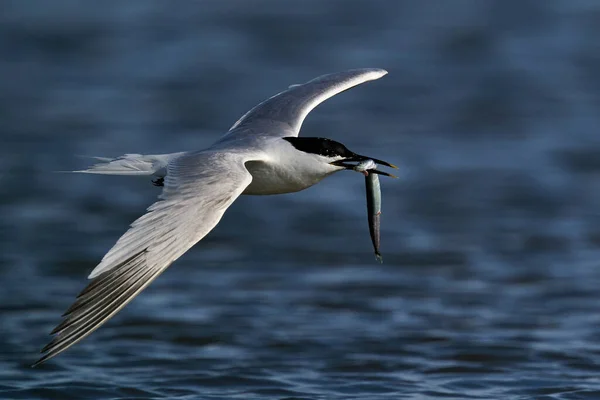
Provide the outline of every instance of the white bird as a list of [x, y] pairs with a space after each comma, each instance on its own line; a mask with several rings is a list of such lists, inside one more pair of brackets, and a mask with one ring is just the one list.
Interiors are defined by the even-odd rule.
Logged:
[[333, 173], [355, 167], [351, 163], [371, 159], [380, 164], [395, 168], [392, 164], [353, 153], [340, 143], [329, 139], [312, 137], [298, 137], [301, 126], [308, 113], [320, 103], [337, 94], [367, 81], [376, 80], [388, 73], [382, 69], [358, 69], [321, 76], [304, 84], [294, 85], [254, 107], [240, 118], [223, 137], [205, 150], [159, 155], [127, 154], [116, 159], [96, 158], [101, 162], [88, 169], [74, 172], [122, 175], [153, 175], [159, 177], [153, 181], [157, 186], [164, 186], [157, 202], [150, 206], [145, 214], [132, 223], [130, 228], [108, 252], [88, 277], [91, 281], [63, 316], [63, 320], [52, 332], [55, 336], [42, 350], [43, 355], [33, 366], [37, 365], [64, 351], [90, 334], [118, 312], [177, 259], [215, 227], [228, 207], [242, 194], [255, 195], [266, 195], [296, 192], [312, 186]]

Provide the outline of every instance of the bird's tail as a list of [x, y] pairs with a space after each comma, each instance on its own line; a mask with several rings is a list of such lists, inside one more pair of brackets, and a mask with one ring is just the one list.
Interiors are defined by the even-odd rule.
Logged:
[[101, 174], [114, 175], [154, 175], [165, 176], [164, 170], [169, 162], [173, 159], [178, 157], [184, 153], [172, 153], [170, 154], [154, 155], [126, 154], [117, 158], [95, 157], [91, 157], [100, 162], [93, 165], [87, 169], [74, 171], [72, 172], [81, 173]]

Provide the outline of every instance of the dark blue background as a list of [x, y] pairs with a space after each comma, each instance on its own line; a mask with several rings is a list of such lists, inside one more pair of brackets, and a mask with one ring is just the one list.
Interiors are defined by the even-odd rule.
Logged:
[[[252, 1], [0, 1], [0, 6], [0, 398], [341, 399], [493, 399], [599, 399], [600, 284], [600, 4], [596, 1], [374, 1], [370, 0]], [[341, 173], [304, 192], [289, 195], [239, 198], [213, 233], [191, 250], [117, 317], [71, 350], [39, 368], [29, 368], [57, 322], [104, 253], [159, 194], [148, 178], [85, 176], [54, 173], [88, 166], [80, 155], [117, 156], [126, 153], [163, 153], [204, 148], [225, 132], [247, 109], [286, 87], [325, 73], [360, 67], [382, 67], [390, 72], [382, 79], [348, 91], [315, 109], [303, 126], [303, 136], [325, 136], [343, 142], [352, 150], [401, 165], [400, 180], [383, 180], [382, 264], [375, 263], [367, 228], [363, 181], [359, 174]]]

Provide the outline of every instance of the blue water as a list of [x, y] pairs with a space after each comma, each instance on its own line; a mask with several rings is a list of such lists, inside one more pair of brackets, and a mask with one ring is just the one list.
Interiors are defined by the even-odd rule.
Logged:
[[[600, 3], [593, 1], [458, 1], [438, 2], [350, 0], [328, 1], [177, 1], [79, 2], [74, 1], [1, 1], [0, 7], [0, 399], [600, 399], [600, 30]], [[86, 155], [116, 156], [126, 153], [162, 153], [203, 148], [219, 137], [237, 118], [258, 102], [289, 86], [322, 74], [358, 67], [385, 67], [390, 75], [334, 97], [311, 113], [303, 127], [303, 136], [325, 136], [345, 143], [351, 150], [399, 164], [400, 180], [383, 180], [382, 251], [385, 263], [379, 266], [373, 255], [367, 227], [363, 180], [358, 174], [340, 173], [303, 192], [289, 195], [239, 198], [216, 228], [110, 322], [72, 349], [36, 369], [28, 368], [101, 256], [160, 193], [147, 178], [80, 176], [51, 172], [86, 167]]]

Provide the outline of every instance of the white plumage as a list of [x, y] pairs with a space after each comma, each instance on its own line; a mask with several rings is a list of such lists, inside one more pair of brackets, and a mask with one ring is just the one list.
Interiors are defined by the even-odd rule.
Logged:
[[[348, 168], [338, 162], [353, 159], [339, 155], [340, 150], [361, 158], [335, 142], [323, 139], [323, 148], [316, 152], [298, 150], [298, 146], [308, 146], [281, 139], [297, 137], [303, 121], [309, 112], [320, 103], [340, 92], [367, 81], [380, 78], [388, 72], [381, 69], [360, 69], [322, 76], [300, 85], [294, 85], [261, 103], [242, 116], [220, 140], [206, 150], [159, 155], [127, 154], [116, 159], [98, 158], [99, 163], [85, 170], [75, 172], [122, 175], [155, 175], [164, 178], [164, 187], [158, 201], [149, 207], [146, 213], [131, 224], [130, 228], [107, 253], [88, 277], [92, 280], [64, 315], [64, 319], [54, 330], [55, 338], [42, 350], [44, 354], [36, 365], [60, 353], [90, 334], [120, 310], [170, 265], [216, 226], [227, 208], [242, 194], [272, 194], [298, 191], [313, 185], [332, 173]], [[338, 154], [329, 154], [337, 148]]]

